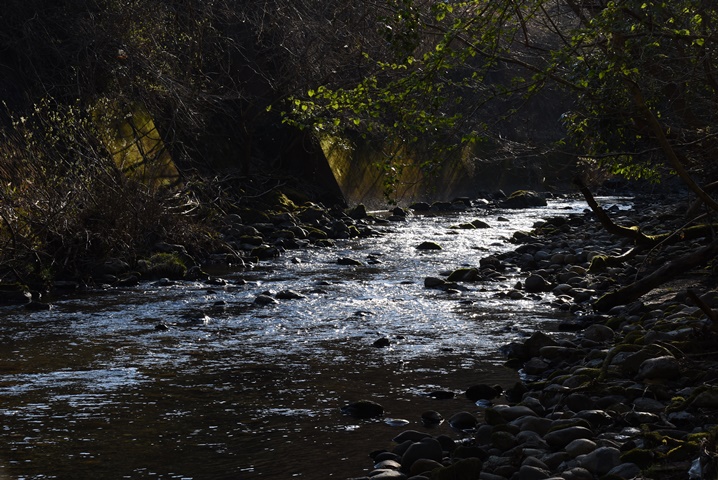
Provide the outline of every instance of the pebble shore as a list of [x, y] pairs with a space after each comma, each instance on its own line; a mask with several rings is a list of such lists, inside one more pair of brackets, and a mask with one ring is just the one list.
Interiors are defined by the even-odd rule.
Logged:
[[[394, 437], [392, 448], [371, 452], [371, 472], [354, 480], [381, 479], [439, 480], [448, 479], [511, 480], [718, 479], [715, 439], [718, 421], [718, 327], [704, 309], [718, 309], [718, 278], [711, 268], [699, 267], [676, 277], [640, 298], [604, 311], [594, 310], [595, 300], [712, 241], [704, 237], [659, 246], [619, 261], [613, 260], [634, 246], [629, 240], [607, 233], [589, 210], [585, 214], [539, 220], [531, 232], [516, 232], [512, 240], [516, 246], [511, 252], [479, 259], [476, 266], [425, 279], [426, 288], [452, 289], [467, 284], [479, 284], [513, 272], [517, 279], [514, 288], [499, 294], [508, 300], [533, 299], [572, 313], [557, 332], [534, 332], [523, 341], [502, 347], [508, 366], [519, 370], [522, 381], [503, 390], [491, 385], [477, 385], [466, 390], [467, 408], [446, 417], [456, 435], [437, 435], [411, 429]], [[663, 233], [685, 223], [686, 206], [665, 198], [644, 198], [633, 210], [605, 209], [615, 223], [626, 226], [639, 225], [643, 231], [654, 234]], [[375, 411], [367, 416], [381, 415], [381, 406], [370, 405]], [[440, 419], [425, 411], [427, 422]], [[376, 447], [386, 447], [389, 439]], [[700, 299], [702, 310], [693, 299]]]

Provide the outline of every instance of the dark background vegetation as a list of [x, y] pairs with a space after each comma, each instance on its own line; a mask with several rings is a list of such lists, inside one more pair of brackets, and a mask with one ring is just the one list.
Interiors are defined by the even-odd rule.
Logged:
[[[84, 276], [99, 259], [124, 258], [132, 262], [151, 253], [159, 241], [184, 244], [198, 256], [222, 247], [212, 223], [281, 185], [290, 190], [288, 177], [302, 182], [297, 201], [323, 196], [327, 202], [340, 202], [317, 142], [322, 135], [334, 135], [387, 150], [387, 163], [404, 161], [396, 152], [419, 151], [428, 167], [467, 144], [486, 157], [553, 156], [593, 177], [601, 172], [645, 179], [678, 176], [713, 210], [717, 207], [709, 193], [716, 174], [716, 7], [708, 0], [651, 1], [557, 0], [437, 2], [429, 0], [73, 0], [12, 0], [0, 12], [0, 126], [0, 273], [5, 281]], [[136, 146], [154, 134], [162, 141], [138, 149], [141, 165], [171, 159], [172, 168], [159, 175], [137, 175], [138, 164], [120, 165], [107, 139], [118, 125], [131, 128]]]

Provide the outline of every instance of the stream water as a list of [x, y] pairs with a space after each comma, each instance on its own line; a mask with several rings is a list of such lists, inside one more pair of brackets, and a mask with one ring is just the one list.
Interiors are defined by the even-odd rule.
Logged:
[[[512, 278], [490, 284], [467, 284], [468, 290], [458, 295], [424, 288], [423, 279], [465, 265], [477, 265], [480, 257], [512, 248], [507, 240], [515, 230], [527, 230], [540, 217], [584, 211], [583, 201], [552, 201], [547, 208], [516, 211], [473, 211], [443, 215], [412, 216], [408, 221], [377, 228], [385, 233], [378, 238], [338, 241], [336, 247], [291, 251], [250, 271], [220, 272], [230, 285], [223, 288], [190, 281], [163, 287], [146, 284], [132, 289], [110, 289], [54, 299], [51, 312], [33, 312], [11, 307], [0, 308], [0, 477], [17, 479], [118, 478], [219, 479], [345, 478], [364, 474], [371, 465], [367, 455], [372, 449], [391, 447], [391, 438], [405, 428], [422, 429], [419, 414], [432, 408], [447, 417], [461, 410], [480, 411], [461, 394], [476, 382], [512, 386], [518, 374], [503, 367], [498, 347], [537, 329], [553, 329], [559, 314], [544, 302], [497, 299], [493, 294], [511, 287]], [[408, 420], [406, 427], [393, 427], [387, 419], [359, 420], [340, 414], [339, 407], [363, 397], [383, 404], [387, 418]], [[261, 291], [297, 290], [307, 298], [281, 301], [277, 305], [257, 306], [252, 301]], [[489, 229], [451, 230], [448, 226], [480, 218], [493, 226]], [[456, 398], [438, 401], [426, 394], [436, 390], [456, 391]], [[420, 251], [414, 247], [427, 239], [443, 245], [440, 251]], [[354, 257], [367, 265], [353, 267], [336, 264], [339, 257]], [[371, 344], [384, 335], [391, 346], [378, 349]], [[444, 423], [437, 429], [459, 438]], [[170, 326], [165, 332], [154, 328], [162, 323]]]

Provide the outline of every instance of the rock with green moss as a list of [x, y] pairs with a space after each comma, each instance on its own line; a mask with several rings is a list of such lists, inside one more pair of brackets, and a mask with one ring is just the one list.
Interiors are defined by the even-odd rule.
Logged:
[[499, 203], [502, 208], [525, 208], [546, 206], [547, 204], [545, 197], [537, 192], [529, 190], [519, 190], [514, 192], [504, 200]]
[[141, 271], [147, 277], [155, 279], [162, 278], [175, 279], [183, 279], [187, 272], [187, 267], [178, 254], [174, 253], [158, 253], [153, 255], [147, 260], [140, 262]]

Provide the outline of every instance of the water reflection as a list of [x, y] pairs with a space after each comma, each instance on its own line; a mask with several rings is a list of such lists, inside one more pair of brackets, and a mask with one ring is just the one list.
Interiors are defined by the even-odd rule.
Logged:
[[[496, 211], [482, 218], [494, 228], [478, 230], [448, 230], [448, 225], [476, 219], [480, 212], [417, 218], [390, 227], [381, 238], [340, 242], [336, 248], [299, 250], [247, 272], [222, 272], [229, 282], [227, 288], [186, 281], [168, 287], [145, 286], [57, 300], [53, 311], [32, 313], [8, 308], [0, 310], [3, 332], [0, 341], [0, 417], [3, 421], [0, 473], [13, 478], [343, 478], [360, 474], [367, 466], [366, 454], [392, 438], [402, 428], [423, 429], [419, 415], [426, 409], [440, 410], [446, 415], [475, 407], [462, 396], [463, 390], [474, 383], [511, 384], [517, 376], [502, 367], [497, 347], [556, 318], [554, 311], [533, 301], [508, 301], [494, 298], [495, 291], [508, 288], [510, 280], [472, 286], [457, 294], [424, 289], [423, 278], [464, 265], [475, 266], [482, 255], [511, 247], [504, 242], [515, 230], [528, 229], [539, 216], [583, 210], [582, 203], [561, 202], [541, 211], [500, 212], [512, 221], [496, 222]], [[340, 405], [366, 397], [384, 405], [388, 418], [409, 420], [405, 427], [394, 427], [381, 419], [358, 421], [339, 414]], [[292, 289], [306, 297], [261, 307], [252, 303], [260, 292]], [[421, 252], [414, 247], [425, 239], [441, 243], [443, 251]], [[438, 401], [427, 394], [439, 390], [454, 391], [456, 398]], [[357, 258], [365, 265], [353, 267], [336, 265], [339, 257]], [[383, 336], [390, 342], [387, 348], [375, 348], [372, 343]], [[161, 323], [170, 326], [165, 332], [154, 328]], [[453, 434], [444, 424], [435, 428]]]

